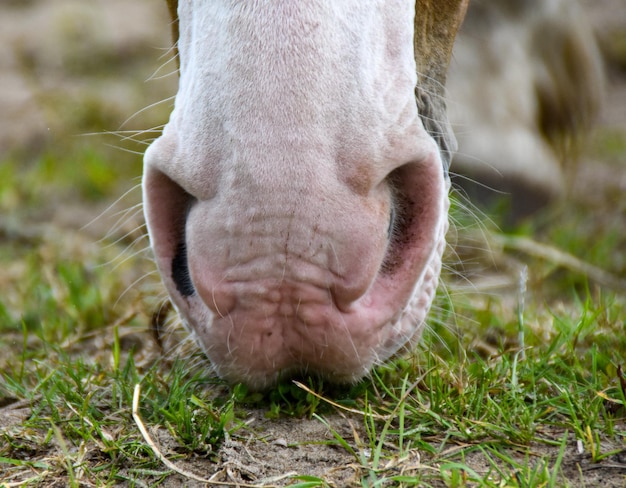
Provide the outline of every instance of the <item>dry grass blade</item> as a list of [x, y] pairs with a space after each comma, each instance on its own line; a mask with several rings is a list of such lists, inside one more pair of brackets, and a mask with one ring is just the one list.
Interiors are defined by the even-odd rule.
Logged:
[[331, 405], [340, 410], [363, 416], [367, 416], [372, 417], [379, 420], [387, 421], [389, 417], [382, 415], [373, 413], [369, 413], [361, 410], [346, 407], [327, 398], [315, 392], [305, 385], [297, 381], [293, 381], [294, 384], [303, 390], [317, 398]]
[[213, 485], [224, 486], [232, 486], [248, 488], [259, 488], [262, 486], [265, 488], [272, 488], [272, 485], [262, 484], [264, 485], [248, 484], [237, 482], [227, 482], [217, 481], [207, 478], [203, 478], [181, 468], [167, 458], [160, 450], [152, 438], [144, 424], [139, 412], [139, 402], [141, 391], [140, 384], [136, 384], [134, 390], [133, 396], [132, 413], [133, 418], [146, 443], [149, 445], [154, 454], [166, 467], [188, 479], [192, 479], [196, 481]]

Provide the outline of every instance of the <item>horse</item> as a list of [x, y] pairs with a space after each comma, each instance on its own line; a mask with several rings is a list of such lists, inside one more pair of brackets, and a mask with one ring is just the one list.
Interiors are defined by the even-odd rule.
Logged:
[[419, 339], [438, 284], [448, 222], [449, 163], [456, 146], [446, 114], [444, 86], [454, 40], [467, 8], [468, 0], [362, 0], [294, 2], [290, 0], [218, 0], [209, 2], [168, 0], [179, 63], [179, 86], [172, 113], [162, 133], [145, 152], [142, 184], [145, 216], [156, 263], [171, 300], [185, 324], [208, 357], [217, 375], [231, 383], [243, 382], [252, 389], [264, 389], [283, 379], [301, 375], [318, 375], [334, 383], [355, 382], [374, 366], [415, 345]]
[[479, 205], [486, 210], [498, 200], [504, 200], [508, 211], [504, 219], [507, 226], [531, 217], [549, 204], [565, 200], [568, 189], [567, 181], [576, 161], [578, 149], [582, 145], [602, 106], [605, 91], [604, 68], [598, 43], [586, 13], [576, 0], [473, 0], [456, 40], [447, 82], [449, 119], [455, 131], [459, 147], [453, 162], [453, 183], [459, 186], [473, 205]]

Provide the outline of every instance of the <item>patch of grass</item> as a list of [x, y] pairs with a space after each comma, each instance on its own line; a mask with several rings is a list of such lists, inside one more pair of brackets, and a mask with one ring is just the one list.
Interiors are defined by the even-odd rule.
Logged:
[[[123, 362], [92, 362], [80, 355], [69, 355], [53, 343], [44, 342], [48, 358], [16, 365], [21, 375], [8, 370], [2, 371], [0, 393], [3, 402], [26, 402], [33, 408], [20, 424], [3, 425], [0, 441], [0, 462], [31, 473], [39, 471], [40, 477], [32, 481], [37, 483], [60, 478], [74, 486], [78, 471], [82, 481], [88, 480], [99, 485], [111, 480], [155, 478], [154, 470], [160, 467], [151, 450], [132, 427], [130, 412], [134, 385], [141, 382], [143, 389], [141, 412], [146, 420], [153, 424], [162, 424], [175, 443], [171, 448], [174, 452], [212, 456], [228, 432], [237, 427], [233, 417], [233, 398], [216, 402], [198, 397], [210, 382], [206, 377], [190, 375], [182, 363], [176, 363], [167, 373], [154, 367], [144, 371], [137, 367], [131, 350]], [[25, 457], [43, 459], [38, 463], [21, 463]]]

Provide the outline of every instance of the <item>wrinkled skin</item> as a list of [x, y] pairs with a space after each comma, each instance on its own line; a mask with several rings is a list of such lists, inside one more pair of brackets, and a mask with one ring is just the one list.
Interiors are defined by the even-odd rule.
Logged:
[[466, 8], [464, 0], [322, 1], [188, 1], [168, 4], [179, 20], [172, 25], [179, 44], [180, 81], [175, 107], [162, 135], [146, 152], [143, 186], [147, 224], [159, 271], [177, 309], [221, 378], [265, 389], [281, 377], [314, 373], [336, 382], [354, 381], [366, 374], [370, 368], [418, 340], [437, 285], [447, 226], [447, 164], [454, 144], [447, 125], [441, 91], [455, 33]]

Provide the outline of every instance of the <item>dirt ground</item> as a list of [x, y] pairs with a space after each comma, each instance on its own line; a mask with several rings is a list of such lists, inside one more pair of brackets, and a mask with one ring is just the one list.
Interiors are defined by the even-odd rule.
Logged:
[[[146, 112], [141, 109], [176, 93], [176, 76], [162, 76], [173, 71], [171, 64], [159, 70], [170, 42], [165, 2], [150, 0], [3, 0], [0, 5], [0, 155], [36, 154], [78, 129], [71, 124], [86, 117], [79, 109], [86, 104], [116, 131], [127, 118], [138, 113], [124, 128], [140, 129], [163, 123], [169, 110], [167, 106]], [[251, 410], [249, 414], [249, 429], [226, 441], [219, 453], [219, 465], [200, 459], [184, 461], [180, 466], [206, 479], [216, 474], [215, 480], [258, 483], [262, 480], [278, 484], [277, 477], [293, 472], [320, 476], [342, 487], [357, 484], [362, 470], [346, 451], [322, 442], [331, 438], [328, 428], [316, 419], [266, 419], [263, 411]], [[573, 436], [568, 443], [564, 471], [573, 483], [582, 476], [586, 486], [626, 487], [624, 475], [625, 458], [591, 465], [577, 451]], [[626, 58], [612, 52], [608, 72], [607, 101], [598, 124], [623, 133], [626, 129]], [[626, 5], [623, 0], [584, 0], [592, 21], [606, 43], [610, 43], [608, 36], [619, 32], [626, 40]], [[593, 182], [601, 191], [609, 185], [615, 192], [626, 192], [626, 170], [617, 175], [599, 171], [590, 157], [581, 166], [578, 184]], [[335, 414], [326, 419], [345, 439], [355, 441], [355, 433], [365, 439], [361, 419]], [[64, 222], [60, 226], [79, 228], [93, 217], [91, 209], [71, 209], [72, 223]], [[173, 475], [162, 486], [207, 486], [180, 475]], [[464, 459], [479, 472], [489, 469], [487, 461], [479, 452]], [[404, 475], [420, 468], [422, 460], [416, 452], [415, 459], [404, 462]], [[4, 427], [20, 420], [20, 413], [4, 409]], [[153, 432], [167, 454], [169, 438], [165, 430]], [[77, 112], [58, 114], [61, 99]], [[113, 68], [102, 68], [102, 60], [110, 60]], [[536, 453], [545, 450], [545, 446], [536, 445]]]

